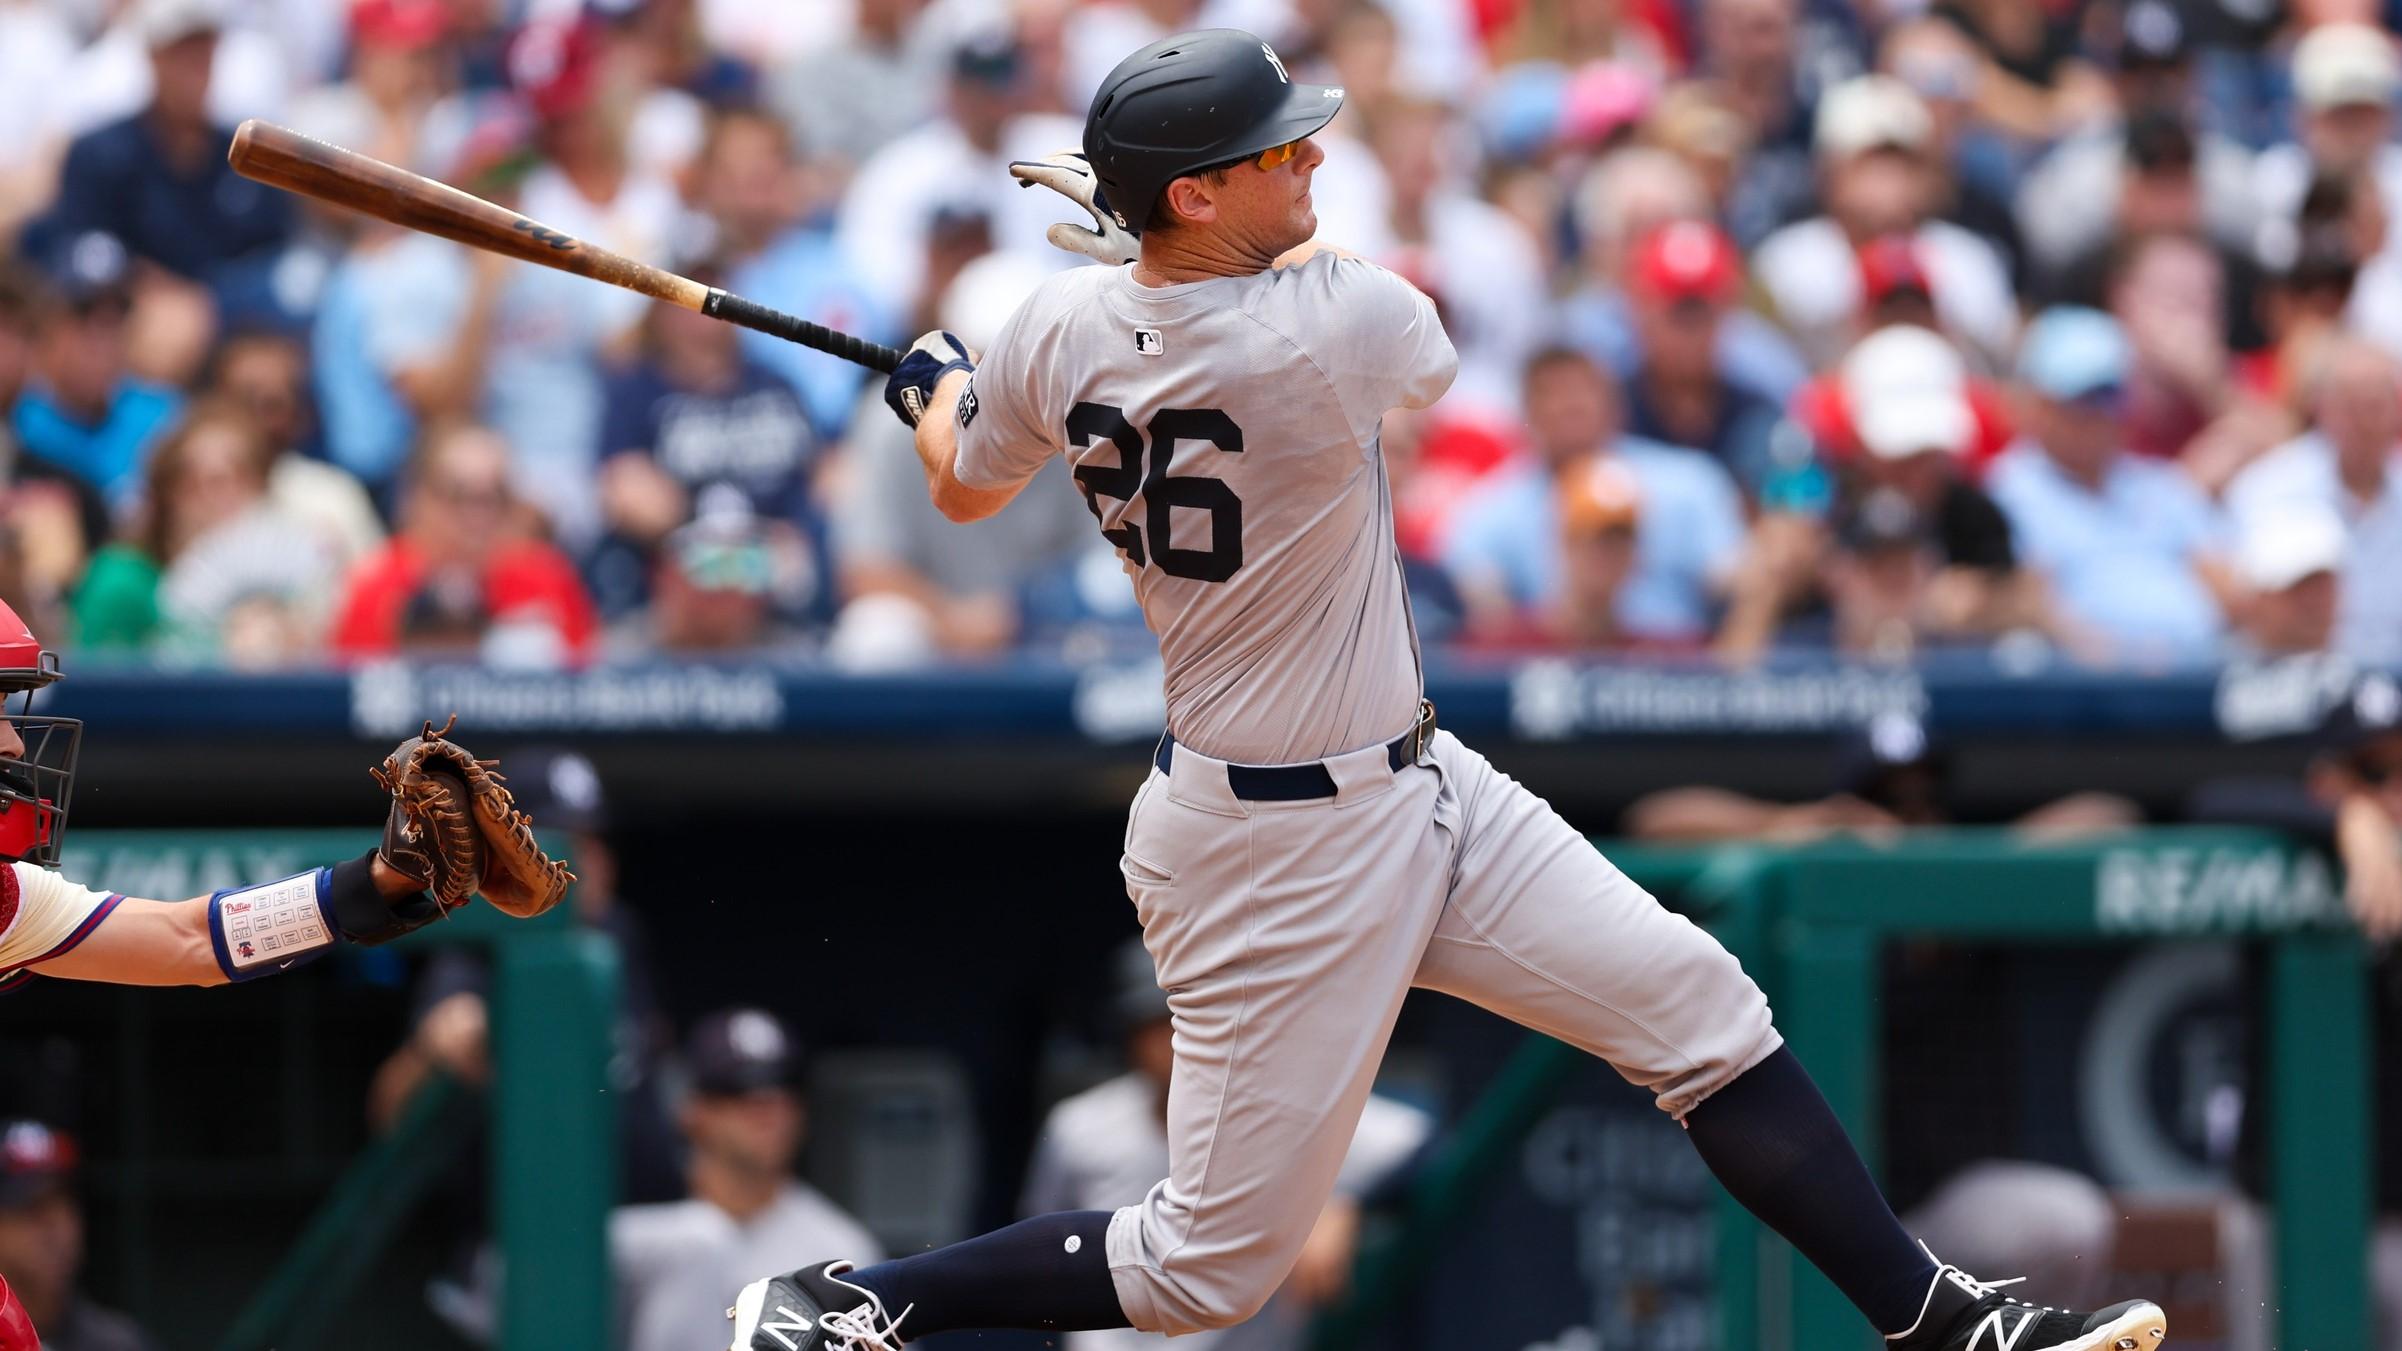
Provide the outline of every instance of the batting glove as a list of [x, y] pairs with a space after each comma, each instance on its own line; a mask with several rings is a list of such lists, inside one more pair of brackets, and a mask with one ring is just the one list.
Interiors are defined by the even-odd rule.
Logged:
[[1008, 171], [1019, 180], [1021, 188], [1040, 185], [1058, 192], [1091, 214], [1095, 226], [1091, 229], [1065, 222], [1051, 226], [1045, 236], [1055, 246], [1113, 266], [1133, 262], [1139, 255], [1138, 239], [1109, 206], [1086, 156], [1079, 151], [1063, 151], [1038, 161], [1012, 161]]
[[885, 399], [904, 423], [914, 429], [931, 404], [938, 383], [952, 370], [974, 371], [974, 364], [961, 341], [949, 331], [936, 330], [926, 333], [915, 342], [888, 378]]

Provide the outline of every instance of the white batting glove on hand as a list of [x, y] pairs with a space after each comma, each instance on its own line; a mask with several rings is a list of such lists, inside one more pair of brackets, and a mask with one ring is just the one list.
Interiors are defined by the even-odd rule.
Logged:
[[1008, 169], [1023, 187], [1039, 185], [1060, 193], [1092, 215], [1094, 229], [1064, 222], [1050, 227], [1045, 236], [1054, 246], [1114, 266], [1134, 261], [1140, 253], [1136, 235], [1118, 222], [1102, 196], [1098, 180], [1083, 152], [1069, 149], [1036, 161], [1013, 161]]

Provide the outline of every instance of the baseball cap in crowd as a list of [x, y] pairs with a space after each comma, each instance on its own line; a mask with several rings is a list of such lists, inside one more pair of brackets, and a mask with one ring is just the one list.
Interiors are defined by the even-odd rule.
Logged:
[[688, 1038], [684, 1057], [694, 1093], [706, 1096], [727, 1097], [774, 1089], [798, 1087], [800, 1050], [781, 1021], [771, 1013], [755, 1007], [736, 1007], [709, 1014], [696, 1023]]
[[1560, 516], [1563, 530], [1572, 537], [1619, 531], [1633, 531], [1640, 520], [1642, 493], [1639, 481], [1624, 463], [1607, 454], [1592, 456], [1567, 467], [1560, 482]]
[[1742, 262], [1731, 241], [1714, 225], [1704, 221], [1676, 220], [1646, 233], [1636, 244], [1633, 260], [1633, 279], [1647, 292], [1672, 300], [1698, 299], [1723, 304], [1735, 298], [1742, 282]]
[[2340, 570], [2349, 542], [2345, 524], [2335, 512], [2321, 504], [2297, 502], [2273, 510], [2244, 531], [2237, 544], [2236, 561], [2239, 578], [2256, 592], [2280, 592], [2320, 572]]
[[2303, 105], [2315, 111], [2360, 104], [2389, 105], [2402, 83], [2402, 72], [2391, 39], [2378, 27], [2356, 23], [2330, 23], [2311, 28], [2295, 45], [2292, 61], [2294, 88]]
[[1863, 244], [1857, 253], [1864, 299], [1873, 306], [1898, 292], [1909, 292], [1932, 299], [1932, 284], [1921, 261], [1916, 241], [1908, 234], [1880, 235]]
[[977, 28], [961, 36], [951, 48], [950, 71], [957, 78], [986, 86], [1003, 87], [1013, 85], [1022, 74], [1023, 52], [1009, 30], [988, 26]]
[[68, 307], [81, 313], [103, 301], [130, 302], [131, 290], [131, 260], [128, 251], [115, 235], [99, 230], [84, 230], [68, 236], [49, 249], [42, 268], [53, 295]]
[[2157, 106], [2147, 106], [2134, 110], [2127, 119], [2124, 136], [2124, 153], [2127, 162], [2139, 171], [2150, 173], [2171, 169], [2193, 169], [2198, 159], [2198, 145], [2192, 129], [2178, 110]]
[[353, 41], [363, 47], [415, 51], [442, 41], [448, 30], [448, 12], [441, 0], [356, 0], [350, 11], [350, 30]]
[[510, 41], [506, 57], [506, 69], [510, 85], [536, 117], [548, 122], [571, 116], [585, 109], [599, 88], [602, 33], [599, 21], [577, 13], [528, 22]]
[[1904, 83], [1888, 75], [1861, 75], [1833, 87], [1821, 97], [1814, 126], [1814, 149], [1821, 160], [1847, 159], [1877, 149], [1923, 150], [1933, 140], [1934, 122], [1923, 100]]
[[1875, 331], [1855, 346], [1838, 367], [1837, 379], [1860, 442], [1870, 454], [1882, 459], [1902, 459], [1931, 451], [1958, 453], [1966, 449], [1975, 430], [1975, 416], [1968, 399], [1966, 367], [1955, 347], [1941, 335], [1922, 327], [1896, 324]]
[[226, 24], [222, 0], [144, 0], [137, 12], [137, 26], [146, 45], [153, 49], [162, 49], [196, 36], [220, 33]]
[[1605, 143], [1625, 129], [1641, 123], [1650, 112], [1659, 92], [1656, 79], [1646, 70], [1628, 63], [1596, 61], [1581, 67], [1570, 76], [1564, 91], [1559, 127], [1563, 138], [1574, 144], [1592, 146]]
[[538, 829], [596, 834], [608, 828], [608, 813], [601, 779], [591, 761], [579, 752], [563, 748], [531, 747], [509, 755], [505, 780], [520, 809], [529, 815]]
[[1508, 66], [1494, 75], [1477, 104], [1474, 117], [1488, 148], [1500, 159], [1517, 163], [1533, 159], [1550, 148], [1560, 133], [1570, 77], [1566, 67], [1551, 61], [1524, 61]]
[[2121, 17], [2117, 64], [2122, 71], [2181, 65], [2189, 59], [2191, 52], [2189, 24], [2174, 0], [2133, 0]]
[[15, 1210], [68, 1185], [77, 1166], [78, 1154], [73, 1138], [32, 1119], [15, 1119], [0, 1125], [0, 1210]]
[[2078, 306], [2056, 306], [2038, 315], [2023, 335], [2018, 364], [2018, 376], [2047, 399], [2070, 403], [2120, 389], [2126, 381], [2130, 360], [2129, 347], [2119, 323], [2105, 312]]
[[1907, 820], [1925, 821], [1938, 814], [1949, 760], [1917, 716], [1902, 710], [1887, 710], [1844, 736], [1835, 756], [1834, 787], [1889, 808]]
[[2371, 754], [2372, 747], [2391, 738], [2402, 739], [2402, 689], [2386, 672], [2370, 672], [2360, 676], [2345, 697], [2330, 708], [2320, 724], [2315, 739], [2320, 753], [2350, 760], [2355, 769], [2382, 780], [2402, 770], [2402, 756]]

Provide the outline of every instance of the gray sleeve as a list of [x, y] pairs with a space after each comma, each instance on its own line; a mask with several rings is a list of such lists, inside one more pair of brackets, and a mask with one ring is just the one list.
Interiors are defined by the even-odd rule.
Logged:
[[1391, 271], [1362, 259], [1322, 253], [1288, 270], [1290, 285], [1278, 288], [1288, 309], [1277, 325], [1296, 339], [1333, 385], [1336, 395], [1355, 425], [1364, 429], [1393, 407], [1424, 408], [1443, 396], [1458, 371], [1458, 358], [1431, 299]]
[[1003, 325], [959, 399], [956, 417], [955, 477], [968, 487], [989, 490], [1021, 486], [1062, 449], [1050, 431], [1056, 420], [1044, 415], [1041, 382], [1048, 364], [1046, 346], [1035, 332], [1039, 323], [1030, 317], [1035, 305], [1022, 304]]

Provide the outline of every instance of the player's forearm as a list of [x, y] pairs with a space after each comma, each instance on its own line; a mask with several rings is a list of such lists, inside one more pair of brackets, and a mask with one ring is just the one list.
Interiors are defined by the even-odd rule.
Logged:
[[960, 483], [955, 474], [957, 447], [956, 408], [970, 375], [965, 371], [953, 371], [937, 384], [926, 411], [917, 423], [914, 443], [924, 470], [932, 503], [948, 520], [964, 523], [986, 518], [1000, 510], [1015, 495], [1015, 490], [982, 490]]
[[32, 970], [49, 977], [143, 986], [213, 986], [229, 981], [216, 959], [210, 931], [207, 897], [173, 903], [129, 897], [118, 903], [87, 939], [66, 953], [35, 965]]
[[288, 970], [345, 941], [375, 941], [374, 929], [387, 921], [392, 904], [423, 893], [372, 853], [364, 859], [264, 884], [171, 903], [128, 897], [116, 903], [74, 947], [31, 968], [44, 976], [142, 986], [214, 986]]

